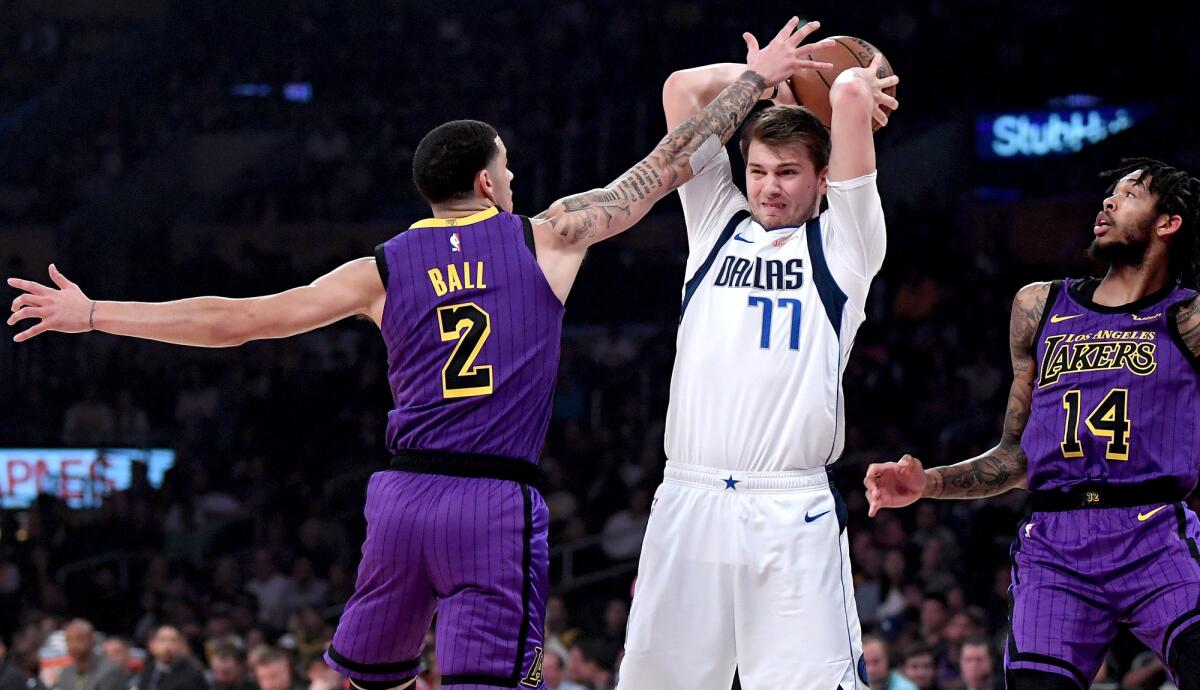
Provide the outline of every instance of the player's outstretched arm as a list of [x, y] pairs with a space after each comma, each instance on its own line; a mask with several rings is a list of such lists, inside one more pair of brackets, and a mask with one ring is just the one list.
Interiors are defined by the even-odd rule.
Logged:
[[306, 286], [271, 295], [240, 299], [217, 297], [200, 297], [160, 303], [97, 301], [91, 299], [52, 264], [49, 269], [54, 288], [36, 282], [10, 278], [7, 284], [24, 291], [13, 302], [9, 326], [26, 319], [38, 319], [37, 324], [13, 337], [16, 342], [22, 342], [48, 331], [71, 333], [97, 331], [182, 345], [209, 347], [232, 347], [257, 339], [281, 338], [309, 331], [350, 316], [368, 315], [378, 324], [381, 319], [385, 291], [373, 257], [350, 261]]
[[1014, 488], [1025, 488], [1027, 480], [1027, 457], [1019, 444], [1030, 413], [1035, 372], [1033, 357], [1033, 340], [1046, 305], [1049, 283], [1035, 283], [1022, 288], [1015, 297], [1010, 322], [1010, 349], [1014, 378], [1010, 391], [1001, 440], [997, 446], [979, 456], [949, 466], [925, 469], [917, 459], [907, 455], [899, 462], [869, 465], [864, 483], [872, 517], [882, 508], [904, 507], [921, 498], [961, 499], [994, 496]]
[[760, 50], [754, 36], [744, 33], [748, 48], [746, 69], [703, 108], [673, 128], [649, 155], [604, 188], [563, 198], [533, 219], [538, 233], [553, 238], [560, 248], [581, 253], [589, 245], [624, 231], [641, 219], [656, 202], [691, 178], [728, 141], [764, 90], [783, 81], [798, 69], [813, 64], [801, 52], [799, 44], [812, 30], [809, 25], [796, 31], [799, 20], [793, 17], [770, 43]]
[[840, 73], [830, 88], [831, 118], [831, 152], [829, 164], [829, 179], [834, 182], [849, 180], [871, 173], [876, 167], [872, 120], [886, 126], [888, 119], [884, 106], [895, 110], [899, 105], [895, 98], [882, 91], [899, 83], [899, 76], [892, 75], [882, 79], [877, 76], [884, 55], [878, 51], [868, 67], [847, 69]]

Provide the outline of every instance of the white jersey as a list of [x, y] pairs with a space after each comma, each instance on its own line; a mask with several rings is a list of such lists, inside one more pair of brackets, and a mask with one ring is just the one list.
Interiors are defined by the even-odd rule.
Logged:
[[679, 190], [688, 231], [689, 256], [666, 425], [665, 448], [668, 461], [697, 466], [754, 472], [811, 469], [832, 463], [843, 452], [845, 424], [842, 378], [856, 332], [863, 321], [870, 281], [882, 265], [886, 245], [885, 224], [874, 172], [856, 179], [828, 183], [828, 210], [805, 225], [767, 231], [749, 216], [747, 199], [732, 182], [729, 157], [723, 151]]

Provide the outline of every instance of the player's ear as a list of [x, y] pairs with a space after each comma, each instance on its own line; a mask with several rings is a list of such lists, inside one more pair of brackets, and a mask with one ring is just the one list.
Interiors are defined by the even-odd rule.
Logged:
[[476, 195], [487, 199], [497, 205], [496, 192], [496, 181], [486, 167], [476, 174], [474, 185]]
[[1178, 215], [1173, 215], [1161, 214], [1158, 219], [1156, 230], [1156, 234], [1160, 237], [1164, 238], [1172, 236], [1178, 232], [1182, 225], [1182, 217]]
[[829, 167], [827, 166], [817, 174], [819, 193], [823, 196], [827, 194], [828, 188], [828, 179]]

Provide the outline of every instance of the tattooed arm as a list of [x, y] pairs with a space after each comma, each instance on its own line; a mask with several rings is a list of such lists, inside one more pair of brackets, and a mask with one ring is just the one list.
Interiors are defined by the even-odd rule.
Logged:
[[865, 482], [871, 517], [881, 508], [902, 507], [920, 498], [964, 499], [994, 496], [1015, 488], [1025, 488], [1027, 480], [1027, 457], [1019, 444], [1030, 413], [1035, 372], [1034, 338], [1045, 308], [1050, 286], [1046, 283], [1034, 283], [1021, 289], [1014, 300], [1010, 322], [1009, 345], [1014, 377], [1009, 396], [1002, 435], [998, 445], [979, 456], [949, 466], [923, 469], [919, 460], [907, 455], [898, 462], [869, 465]]
[[1193, 356], [1200, 357], [1200, 296], [1183, 305], [1177, 310], [1177, 323], [1178, 329], [1184, 343]]
[[691, 178], [731, 137], [763, 91], [811, 62], [801, 54], [799, 43], [816, 27], [814, 22], [795, 32], [799, 19], [793, 18], [768, 45], [760, 50], [752, 35], [744, 34], [749, 49], [746, 69], [707, 106], [671, 130], [646, 157], [605, 187], [563, 198], [533, 218], [538, 260], [556, 294], [565, 301], [587, 247], [626, 230], [643, 217], [656, 202]]

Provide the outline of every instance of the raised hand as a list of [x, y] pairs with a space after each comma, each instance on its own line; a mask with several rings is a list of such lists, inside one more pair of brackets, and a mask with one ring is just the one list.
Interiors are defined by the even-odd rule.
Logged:
[[907, 506], [923, 496], [926, 485], [926, 478], [921, 462], [907, 453], [899, 462], [875, 463], [868, 466], [864, 483], [869, 504], [869, 516], [874, 517], [881, 508], [897, 508]]
[[747, 68], [762, 76], [768, 87], [776, 85], [804, 69], [832, 69], [833, 64], [809, 59], [807, 55], [812, 49], [833, 44], [828, 39], [808, 46], [800, 47], [803, 41], [811, 34], [820, 28], [820, 23], [816, 21], [809, 22], [797, 29], [800, 21], [796, 16], [789, 20], [775, 37], [764, 47], [760, 49], [757, 39], [749, 32], [742, 34], [747, 46]]
[[[874, 101], [873, 119], [881, 126], [886, 126], [888, 122], [888, 112], [883, 109], [884, 105], [892, 111], [898, 109], [899, 105], [898, 100], [883, 91], [888, 88], [893, 87], [899, 83], [899, 77], [895, 74], [885, 77], [880, 77], [879, 73], [882, 65], [883, 57], [882, 52], [876, 52], [869, 66], [847, 69], [843, 74], [848, 72], [865, 81], [871, 90]], [[840, 74], [838, 79], [843, 78]]]
[[13, 301], [11, 309], [13, 313], [7, 321], [8, 326], [12, 326], [23, 320], [32, 318], [41, 320], [30, 328], [19, 333], [12, 339], [16, 342], [24, 342], [46, 331], [54, 331], [66, 333], [78, 333], [92, 330], [91, 320], [93, 301], [88, 298], [77, 285], [68, 280], [52, 263], [49, 267], [49, 276], [58, 289], [32, 281], [13, 278], [6, 280], [9, 286], [25, 291]]

